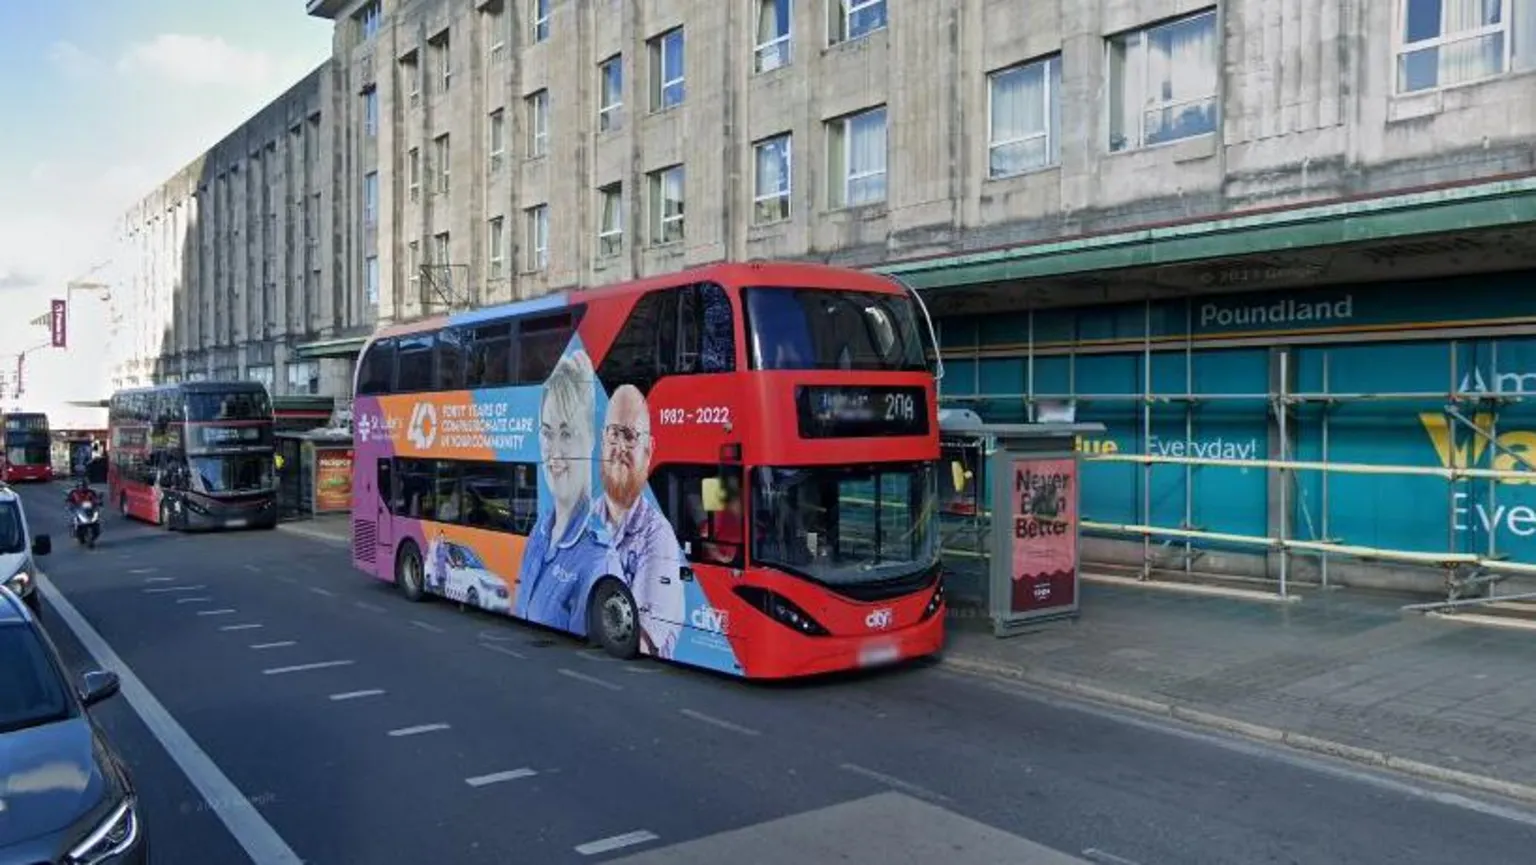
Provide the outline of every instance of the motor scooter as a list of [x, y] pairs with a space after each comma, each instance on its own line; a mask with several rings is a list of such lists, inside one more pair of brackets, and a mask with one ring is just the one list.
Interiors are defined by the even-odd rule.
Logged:
[[97, 501], [93, 497], [71, 506], [72, 533], [78, 543], [93, 549], [101, 532], [99, 507]]

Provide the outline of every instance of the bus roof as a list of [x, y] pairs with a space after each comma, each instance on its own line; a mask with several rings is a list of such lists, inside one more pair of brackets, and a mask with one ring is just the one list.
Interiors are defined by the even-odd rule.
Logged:
[[265, 386], [259, 382], [244, 380], [231, 380], [227, 381], [206, 381], [127, 388], [115, 392], [113, 396], [132, 394], [162, 392], [178, 390], [188, 393], [237, 393], [265, 391]]
[[760, 284], [850, 290], [892, 294], [906, 293], [903, 286], [887, 277], [873, 273], [813, 263], [752, 261], [712, 264], [669, 274], [577, 291], [562, 291], [530, 299], [404, 323], [377, 330], [368, 341], [438, 329], [446, 325], [465, 325], [561, 309], [573, 304], [712, 280], [741, 285]]

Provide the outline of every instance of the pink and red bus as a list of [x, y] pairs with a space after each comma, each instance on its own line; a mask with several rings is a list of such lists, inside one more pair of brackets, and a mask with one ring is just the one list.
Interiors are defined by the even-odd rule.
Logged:
[[274, 529], [277, 522], [273, 408], [265, 387], [258, 382], [227, 381], [172, 384], [117, 391], [109, 401], [109, 433], [108, 500], [125, 515], [173, 530], [252, 527]]
[[46, 414], [33, 412], [13, 412], [0, 414], [0, 482], [11, 483], [22, 481], [52, 482], [54, 476], [51, 457], [50, 427]]
[[935, 377], [927, 356], [933, 333], [919, 301], [903, 287], [880, 276], [814, 265], [752, 263], [719, 265], [611, 287], [560, 294], [392, 327], [374, 334], [358, 362], [354, 407], [353, 559], [356, 566], [414, 599], [438, 596], [590, 638], [619, 658], [648, 655], [746, 677], [783, 678], [883, 664], [937, 653], [943, 644], [945, 609], [937, 536], [935, 467], [939, 454]]

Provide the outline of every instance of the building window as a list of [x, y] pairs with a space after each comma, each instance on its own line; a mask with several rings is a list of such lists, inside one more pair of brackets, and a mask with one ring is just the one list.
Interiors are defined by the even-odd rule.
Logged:
[[450, 263], [450, 235], [447, 231], [432, 236], [432, 255], [430, 264], [439, 268], [446, 268]]
[[624, 226], [622, 199], [622, 184], [616, 183], [599, 189], [600, 209], [600, 221], [598, 235], [599, 256], [604, 257], [616, 256], [622, 251]]
[[600, 103], [597, 129], [601, 132], [615, 131], [622, 127], [623, 84], [622, 55], [615, 55], [601, 62], [599, 69]]
[[682, 103], [685, 96], [684, 28], [678, 27], [649, 40], [651, 93], [650, 100], [651, 111], [658, 111], [674, 107]]
[[382, 19], [381, 5], [379, 0], [373, 0], [355, 14], [354, 19], [357, 23], [360, 41], [366, 42], [377, 36], [381, 27]]
[[547, 155], [549, 112], [549, 95], [546, 88], [525, 97], [528, 135], [529, 135], [527, 152], [528, 158], [538, 158]]
[[789, 64], [791, 60], [792, 47], [791, 32], [792, 0], [757, 0], [756, 45], [754, 55], [754, 72], [767, 72]]
[[419, 148], [413, 148], [408, 151], [407, 158], [407, 169], [408, 193], [410, 201], [417, 202], [420, 196], [421, 164]]
[[444, 134], [434, 139], [434, 159], [437, 182], [437, 193], [442, 194], [448, 194], [450, 187], [450, 142], [448, 134]]
[[492, 172], [498, 171], [503, 164], [505, 147], [504, 110], [498, 109], [489, 114], [488, 121], [488, 137], [489, 167]]
[[828, 45], [834, 45], [863, 38], [887, 26], [886, 0], [828, 0]]
[[526, 245], [527, 255], [525, 269], [529, 272], [544, 271], [548, 266], [549, 211], [547, 205], [540, 205], [525, 210], [526, 232]]
[[488, 62], [492, 65], [499, 64], [505, 57], [505, 34], [507, 17], [504, 13], [504, 8], [500, 6], [485, 7], [485, 13], [483, 19], [486, 35]]
[[529, 0], [531, 9], [530, 19], [532, 24], [531, 33], [532, 42], [539, 43], [548, 39], [550, 34], [550, 0]]
[[685, 177], [683, 165], [676, 165], [649, 173], [651, 244], [658, 245], [681, 241], [685, 235], [684, 217], [685, 191]]
[[1402, 40], [1397, 52], [1397, 92], [1407, 93], [1470, 83], [1501, 75], [1508, 71], [1524, 71], [1536, 68], [1536, 3], [1529, 0], [1402, 0]]
[[487, 251], [487, 278], [492, 279], [500, 279], [503, 275], [505, 239], [504, 224], [504, 219], [499, 216], [488, 220]]
[[319, 393], [319, 366], [318, 361], [290, 361], [286, 366], [286, 371], [288, 390], [289, 395], [314, 395]]
[[452, 65], [451, 44], [448, 31], [444, 30], [438, 37], [430, 41], [436, 56], [442, 91], [446, 91], [450, 88], [452, 72]]
[[1218, 59], [1215, 10], [1209, 10], [1189, 17], [1113, 37], [1108, 40], [1109, 116], [1109, 150], [1113, 152], [1144, 147], [1211, 133], [1215, 130]]
[[379, 119], [378, 110], [378, 96], [376, 88], [370, 87], [363, 92], [363, 106], [365, 133], [370, 138], [377, 136]]
[[379, 263], [376, 255], [368, 255], [365, 260], [364, 276], [367, 302], [371, 305], [377, 305], [379, 298]]
[[827, 125], [830, 188], [829, 206], [833, 208], [852, 207], [882, 202], [886, 199], [887, 119], [885, 106], [829, 121]]
[[422, 73], [421, 66], [418, 60], [418, 56], [414, 50], [410, 56], [401, 60], [402, 74], [406, 79], [408, 87], [408, 95], [412, 106], [419, 104]]
[[1060, 82], [1060, 56], [1052, 57], [999, 70], [989, 74], [989, 106], [988, 171], [991, 178], [1006, 177], [1057, 163], [1059, 156]]
[[420, 246], [418, 241], [410, 241], [407, 246], [407, 264], [406, 268], [407, 282], [414, 298], [421, 299], [420, 284]]
[[792, 173], [791, 146], [791, 134], [782, 134], [754, 144], [754, 199], [753, 220], [755, 224], [763, 224], [786, 220], [790, 217], [790, 200]]
[[363, 191], [363, 198], [364, 220], [365, 225], [370, 228], [376, 226], [378, 219], [378, 172], [369, 172], [364, 176]]

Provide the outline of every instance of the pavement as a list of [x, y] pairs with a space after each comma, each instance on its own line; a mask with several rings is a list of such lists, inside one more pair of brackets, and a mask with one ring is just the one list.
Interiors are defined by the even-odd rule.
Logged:
[[[125, 677], [123, 695], [95, 711], [135, 772], [158, 863], [616, 863], [620, 864], [883, 862], [889, 865], [1009, 865], [1282, 862], [1525, 862], [1536, 815], [1517, 802], [1193, 727], [1173, 717], [1153, 718], [1057, 697], [1015, 680], [929, 663], [800, 683], [753, 684], [655, 662], [618, 663], [569, 638], [443, 603], [412, 604], [351, 568], [344, 541], [316, 539], [320, 523], [263, 531], [182, 536], [111, 518], [95, 551], [67, 544], [54, 488], [23, 488], [33, 522], [58, 540], [46, 567], [44, 619], [73, 668], [107, 664]], [[973, 635], [960, 628], [950, 659], [970, 657]], [[1039, 636], [1006, 641], [1021, 648]]]

